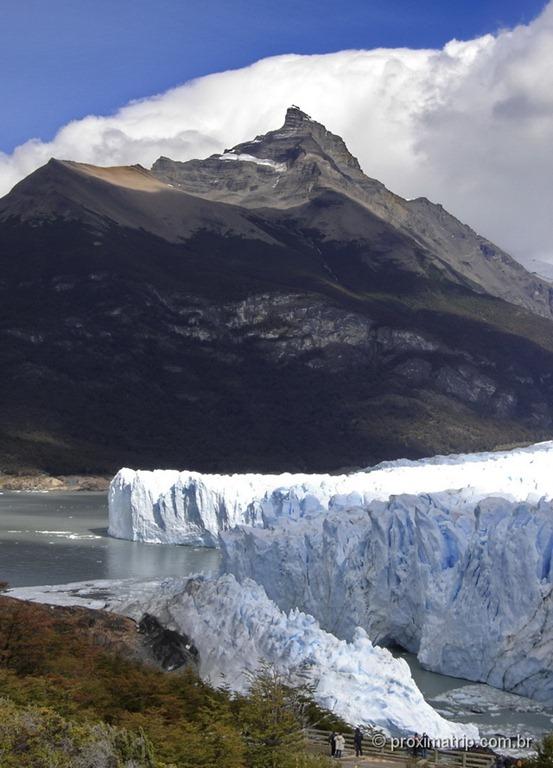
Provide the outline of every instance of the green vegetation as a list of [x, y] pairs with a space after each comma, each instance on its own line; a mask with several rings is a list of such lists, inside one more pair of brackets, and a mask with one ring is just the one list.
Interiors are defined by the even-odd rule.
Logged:
[[8, 699], [0, 699], [0, 763], [3, 768], [42, 768], [46, 766], [54, 768], [131, 768], [163, 768], [164, 764], [155, 760], [151, 743], [143, 733], [133, 733], [101, 723], [74, 723], [67, 720], [51, 709], [34, 706], [18, 706]]
[[[215, 689], [202, 682], [193, 672], [165, 673], [110, 649], [108, 631], [124, 630], [128, 622], [110, 616], [102, 626], [94, 623], [94, 613], [83, 609], [61, 609], [0, 598], [0, 765], [4, 768], [45, 768], [162, 768], [173, 766], [180, 768], [311, 768], [325, 766], [325, 759], [306, 754], [302, 730], [308, 723], [328, 728], [345, 726], [314, 705], [309, 687], [293, 688], [269, 667], [251, 679], [248, 694], [234, 697], [225, 689]], [[119, 636], [114, 648], [123, 649]]]
[[553, 733], [552, 733], [545, 736], [536, 746], [536, 753], [534, 757], [525, 761], [525, 766], [528, 768], [553, 768]]

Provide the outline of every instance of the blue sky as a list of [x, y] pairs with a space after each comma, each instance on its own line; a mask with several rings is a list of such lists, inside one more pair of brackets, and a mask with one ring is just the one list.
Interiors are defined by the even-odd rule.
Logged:
[[532, 20], [544, 6], [543, 0], [376, 0], [256, 0], [76, 0], [1, 0], [3, 40], [0, 52], [0, 102], [3, 114], [0, 123], [0, 149], [6, 152], [30, 138], [50, 139], [65, 122], [91, 114], [108, 114], [131, 99], [147, 96], [201, 75], [243, 66], [261, 58], [282, 53], [321, 53], [354, 48], [395, 47], [439, 47], [452, 38], [465, 39]]

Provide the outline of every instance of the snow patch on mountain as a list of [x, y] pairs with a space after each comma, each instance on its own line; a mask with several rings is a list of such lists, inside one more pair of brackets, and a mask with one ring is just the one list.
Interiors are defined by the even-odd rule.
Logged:
[[374, 646], [362, 629], [355, 630], [349, 643], [322, 630], [314, 618], [297, 610], [284, 613], [270, 600], [261, 586], [246, 578], [240, 585], [232, 575], [226, 575], [216, 579], [197, 577], [185, 579], [102, 581], [44, 587], [19, 588], [9, 593], [15, 597], [49, 603], [103, 608], [140, 619], [145, 612], [155, 615], [165, 626], [187, 635], [200, 651], [200, 676], [216, 685], [225, 683], [238, 692], [247, 687], [248, 673], [257, 670], [262, 661], [272, 663], [278, 671], [290, 676], [292, 682], [309, 681], [314, 684], [316, 701], [349, 722], [377, 726], [392, 734], [402, 734], [426, 731], [433, 738], [469, 737], [477, 739], [477, 729], [471, 725], [454, 724], [441, 717], [425, 700], [413, 680], [407, 662], [393, 657], [389, 651]]
[[284, 172], [287, 168], [286, 163], [279, 163], [267, 158], [258, 158], [258, 157], [243, 153], [236, 153], [232, 150], [218, 156], [220, 159], [225, 161], [230, 160], [245, 162], [252, 162], [263, 166], [267, 166], [279, 172]]

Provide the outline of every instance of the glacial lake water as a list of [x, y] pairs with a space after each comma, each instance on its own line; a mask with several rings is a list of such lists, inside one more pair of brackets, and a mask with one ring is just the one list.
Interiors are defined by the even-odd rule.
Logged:
[[[487, 685], [448, 676], [429, 671], [422, 667], [414, 654], [403, 651], [393, 650], [394, 656], [405, 659], [409, 665], [414, 679], [427, 701], [441, 714], [448, 719], [458, 722], [476, 724], [482, 737], [521, 737], [534, 740], [539, 739], [545, 734], [553, 731], [553, 709], [528, 698], [509, 694]], [[520, 752], [513, 750], [513, 754], [525, 754], [527, 750]]]
[[56, 493], [18, 493], [6, 492], [0, 495], [0, 580], [6, 581], [13, 587], [63, 583], [94, 579], [115, 579], [133, 577], [154, 577], [216, 572], [219, 565], [219, 553], [212, 549], [146, 544], [115, 539], [107, 537], [107, 495], [103, 493], [72, 492]]
[[[105, 493], [70, 492], [58, 493], [18, 493], [6, 492], [0, 494], [0, 579], [14, 587], [64, 583], [84, 580], [185, 575], [194, 573], [213, 574], [218, 571], [220, 559], [217, 550], [167, 545], [143, 544], [114, 539], [107, 536], [107, 497]], [[506, 701], [497, 690], [485, 685], [476, 689], [467, 681], [445, 676], [422, 669], [414, 655], [394, 650], [395, 655], [403, 657], [409, 664], [414, 678], [426, 699], [446, 717], [453, 720], [477, 724], [482, 735], [529, 735], [535, 738], [553, 730], [553, 711], [521, 697]]]

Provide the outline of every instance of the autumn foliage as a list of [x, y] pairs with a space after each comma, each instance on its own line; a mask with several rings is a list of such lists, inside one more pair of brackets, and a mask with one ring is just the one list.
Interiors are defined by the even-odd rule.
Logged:
[[[248, 695], [232, 696], [228, 691], [207, 686], [191, 671], [167, 673], [139, 660], [136, 625], [128, 619], [78, 608], [57, 608], [21, 602], [2, 596], [0, 600], [0, 714], [5, 729], [0, 731], [3, 766], [79, 766], [80, 750], [92, 754], [94, 739], [103, 744], [104, 753], [113, 755], [105, 766], [147, 768], [174, 766], [181, 768], [305, 768], [324, 765], [324, 758], [310, 756], [304, 749], [302, 726], [326, 717], [312, 702], [310, 690], [291, 687], [270, 668], [264, 668], [252, 679]], [[20, 722], [34, 723], [35, 733], [27, 729], [24, 744], [14, 736]], [[50, 762], [33, 762], [34, 750], [53, 750]], [[69, 753], [57, 754], [61, 732]], [[102, 768], [103, 762], [89, 762], [82, 765]], [[73, 762], [64, 762], [71, 753]]]

